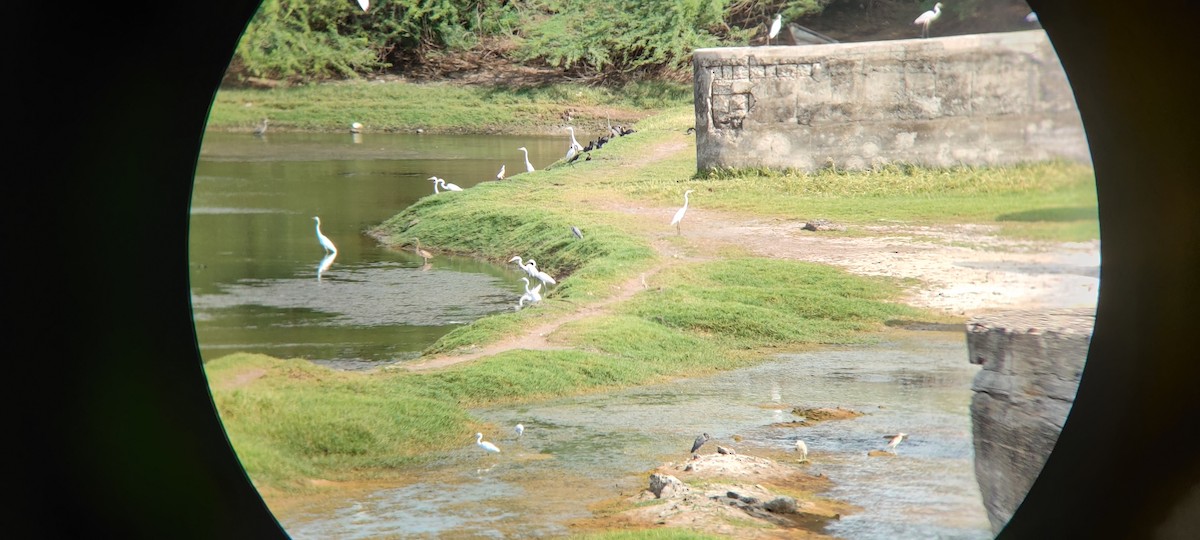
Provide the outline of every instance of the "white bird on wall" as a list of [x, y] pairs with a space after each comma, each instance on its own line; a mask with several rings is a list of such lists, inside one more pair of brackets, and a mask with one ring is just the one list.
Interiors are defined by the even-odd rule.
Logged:
[[675, 214], [670, 224], [677, 227], [677, 234], [679, 234], [679, 225], [688, 209], [689, 201], [688, 195], [695, 191], [690, 189], [684, 192], [685, 204]]
[[775, 38], [780, 31], [781, 27], [781, 14], [776, 14], [775, 18], [771, 24], [770, 29], [768, 35], [767, 45], [770, 45], [770, 40]]
[[940, 16], [942, 4], [939, 2], [935, 4], [933, 9], [923, 13], [914, 20], [914, 24], [918, 24], [922, 25], [922, 37], [927, 38], [930, 24]]

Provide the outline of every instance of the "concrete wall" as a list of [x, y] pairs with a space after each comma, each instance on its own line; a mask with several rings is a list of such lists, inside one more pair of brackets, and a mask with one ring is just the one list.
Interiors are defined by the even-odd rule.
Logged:
[[698, 168], [745, 167], [795, 168], [809, 171], [831, 165], [846, 169], [864, 169], [892, 162], [937, 166], [1003, 164], [1061, 158], [1090, 163], [1090, 155], [1073, 95], [1056, 54], [1043, 30], [873, 42], [786, 46], [697, 49], [693, 56]]
[[967, 343], [970, 363], [982, 365], [971, 386], [974, 393], [970, 406], [975, 452], [975, 472], [993, 533], [998, 533], [1022, 502], [1051, 452], [1072, 406], [1086, 358], [1094, 324], [1095, 309], [1065, 309], [1047, 312], [1017, 311], [974, 318], [967, 323]]

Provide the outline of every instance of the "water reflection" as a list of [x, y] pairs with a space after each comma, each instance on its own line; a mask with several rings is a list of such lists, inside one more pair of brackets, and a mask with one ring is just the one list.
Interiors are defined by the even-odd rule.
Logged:
[[322, 274], [330, 268], [337, 256], [337, 252], [335, 251], [327, 254], [319, 263], [317, 269], [317, 277], [318, 281], [321, 281]]

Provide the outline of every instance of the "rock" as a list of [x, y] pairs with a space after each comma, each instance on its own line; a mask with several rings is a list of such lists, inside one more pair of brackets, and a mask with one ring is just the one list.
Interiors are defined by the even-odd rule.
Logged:
[[662, 499], [675, 497], [684, 494], [688, 489], [682, 482], [673, 476], [655, 473], [650, 476], [649, 489], [656, 497]]
[[804, 230], [817, 231], [845, 231], [847, 227], [838, 225], [826, 219], [817, 219], [806, 223], [803, 227]]
[[768, 511], [776, 513], [797, 513], [797, 502], [793, 497], [785, 496], [779, 496], [763, 504], [763, 508]]
[[722, 446], [718, 446], [717, 451], [719, 454], [730, 455], [736, 454], [736, 451], [732, 449], [726, 448]]

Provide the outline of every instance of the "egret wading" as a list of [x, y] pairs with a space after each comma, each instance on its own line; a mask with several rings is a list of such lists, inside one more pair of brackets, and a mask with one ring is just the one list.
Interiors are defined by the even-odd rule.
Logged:
[[900, 433], [890, 436], [885, 436], [884, 438], [890, 439], [887, 445], [892, 451], [894, 453], [897, 447], [908, 435], [905, 433]]
[[515, 256], [508, 261], [510, 262], [516, 262], [520, 268], [532, 277], [535, 275], [531, 268], [524, 262], [520, 256]]
[[527, 172], [534, 172], [535, 168], [529, 160], [528, 155], [528, 150], [524, 147], [517, 148], [522, 151], [524, 155], [524, 159]]
[[431, 253], [425, 250], [420, 247], [420, 239], [416, 237], [414, 247], [414, 252], [423, 258], [423, 264], [428, 263], [429, 259], [433, 257]]
[[707, 441], [711, 439], [710, 434], [704, 433], [697, 437], [694, 442], [689, 452], [690, 453], [694, 453], [704, 445]]
[[930, 24], [940, 16], [942, 4], [939, 2], [935, 4], [933, 9], [923, 13], [914, 20], [914, 24], [922, 25], [922, 38], [927, 38]]
[[540, 284], [531, 289], [529, 286], [530, 282], [528, 277], [522, 277], [520, 278], [525, 284], [525, 293], [519, 300], [518, 307], [523, 307], [525, 302], [534, 303], [541, 301], [542, 299], [540, 292], [541, 285]]
[[500, 453], [500, 449], [495, 445], [488, 441], [483, 441], [482, 438], [483, 437], [482, 433], [476, 433], [477, 440], [476, 445], [487, 452], [492, 453]]
[[770, 40], [775, 38], [778, 34], [781, 28], [781, 14], [776, 14], [774, 20], [772, 21], [768, 35], [767, 43], [768, 47], [770, 44]]
[[690, 189], [684, 192], [685, 203], [675, 214], [670, 224], [677, 227], [677, 234], [681, 234], [680, 229], [680, 224], [688, 208], [689, 202], [688, 195], [695, 191]]
[[320, 221], [319, 217], [315, 216], [313, 218], [316, 223], [315, 227], [318, 240], [320, 244], [324, 249], [326, 253], [337, 253], [337, 249], [333, 242], [321, 232], [320, 225]]

